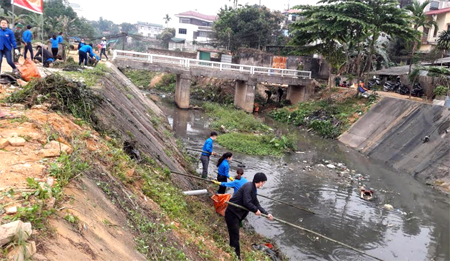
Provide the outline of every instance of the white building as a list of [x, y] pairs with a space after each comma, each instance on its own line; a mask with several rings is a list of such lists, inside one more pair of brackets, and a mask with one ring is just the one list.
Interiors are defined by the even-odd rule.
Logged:
[[189, 44], [193, 42], [202, 43], [207, 43], [211, 40], [212, 28], [213, 23], [217, 18], [217, 16], [211, 15], [206, 15], [193, 11], [189, 11], [181, 13], [174, 15], [179, 18], [178, 22], [175, 27], [176, 31], [175, 39], [174, 40], [178, 42], [183, 39], [185, 43]]
[[146, 23], [138, 22], [136, 26], [138, 31], [138, 34], [140, 34], [147, 37], [156, 38], [157, 35], [161, 34], [164, 28], [163, 29], [163, 25], [150, 23]]

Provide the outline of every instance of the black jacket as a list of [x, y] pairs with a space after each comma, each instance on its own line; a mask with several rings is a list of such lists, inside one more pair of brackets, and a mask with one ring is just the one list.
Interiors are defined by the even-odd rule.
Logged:
[[36, 53], [35, 57], [43, 56], [43, 61], [45, 62], [50, 58], [54, 58], [52, 53], [46, 49], [42, 48], [40, 48], [40, 50]]
[[[230, 202], [240, 205], [255, 213], [259, 210], [264, 214], [269, 214], [264, 208], [262, 208], [257, 198], [256, 187], [253, 182], [248, 182], [241, 187], [233, 196], [230, 200]], [[245, 219], [248, 213], [248, 211], [235, 207], [231, 205], [228, 205], [227, 210], [232, 212], [241, 220]]]

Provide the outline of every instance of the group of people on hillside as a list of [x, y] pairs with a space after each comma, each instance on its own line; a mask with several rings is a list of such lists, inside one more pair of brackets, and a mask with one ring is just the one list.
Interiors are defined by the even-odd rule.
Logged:
[[[263, 173], [259, 172], [254, 175], [252, 182], [243, 177], [244, 173], [243, 168], [238, 168], [235, 178], [231, 177], [229, 173], [231, 163], [233, 159], [233, 154], [230, 152], [225, 152], [220, 158], [217, 164], [218, 170], [217, 180], [212, 181], [219, 186], [217, 194], [224, 194], [226, 191], [226, 187], [230, 187], [234, 188], [234, 192], [229, 202], [234, 204], [228, 204], [225, 214], [225, 218], [230, 238], [230, 246], [234, 249], [237, 256], [240, 260], [240, 254], [239, 231], [241, 222], [244, 220], [250, 211], [259, 216], [264, 213], [271, 220], [273, 220], [273, 216], [266, 211], [260, 204], [257, 198], [257, 189], [261, 189], [267, 180], [267, 176]], [[216, 132], [211, 132], [210, 136], [205, 142], [202, 149], [200, 160], [203, 166], [202, 175], [203, 178], [207, 178], [209, 161], [210, 156], [217, 154], [213, 150], [213, 143], [216, 139], [218, 135]], [[231, 182], [227, 182], [228, 178]]]
[[[45, 47], [40, 45], [36, 46], [36, 54], [34, 54], [32, 42], [33, 39], [32, 26], [28, 25], [23, 33], [22, 32], [21, 41], [24, 46], [24, 52], [23, 50], [24, 59], [27, 59], [29, 52], [29, 57], [38, 61], [43, 63], [44, 67], [49, 67], [57, 58], [62, 59], [58, 54], [64, 42], [63, 36], [63, 32], [61, 32], [57, 35], [55, 34], [51, 36], [49, 40], [51, 44], [51, 51]], [[21, 55], [20, 54], [14, 33], [8, 26], [8, 20], [4, 18], [0, 18], [0, 73], [1, 71], [1, 65], [4, 56], [6, 58], [7, 62], [11, 67], [14, 74], [18, 74], [18, 71], [14, 63], [12, 55], [12, 50], [13, 48], [16, 55]], [[94, 53], [92, 44], [86, 45], [83, 38], [78, 47], [79, 61], [80, 66], [83, 62], [86, 66], [89, 62], [94, 65], [101, 60], [103, 54], [108, 59], [106, 52], [107, 42], [104, 36], [100, 44], [100, 57]]]

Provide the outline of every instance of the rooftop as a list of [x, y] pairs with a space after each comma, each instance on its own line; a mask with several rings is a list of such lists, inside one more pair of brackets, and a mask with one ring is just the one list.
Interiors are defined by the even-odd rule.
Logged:
[[199, 13], [195, 11], [186, 11], [188, 12], [183, 12], [175, 15], [175, 16], [180, 17], [190, 17], [199, 19], [210, 22], [214, 22], [217, 18], [217, 16], [215, 15], [207, 15]]
[[164, 26], [160, 24], [151, 23], [139, 22], [136, 24], [140, 26], [144, 25], [147, 26], [158, 27], [162, 28]]
[[450, 7], [446, 7], [448, 8], [444, 8], [436, 10], [432, 10], [425, 13], [427, 15], [434, 15], [450, 12]]

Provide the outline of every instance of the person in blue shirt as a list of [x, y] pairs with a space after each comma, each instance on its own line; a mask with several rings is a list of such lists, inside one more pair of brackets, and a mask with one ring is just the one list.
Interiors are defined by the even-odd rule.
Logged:
[[79, 44], [77, 49], [79, 50], [82, 46], [86, 45], [85, 40], [86, 39], [81, 39], [80, 43]]
[[58, 40], [56, 36], [57, 35], [53, 35], [51, 39], [50, 37], [51, 44], [51, 48], [53, 57], [56, 59], [58, 52]]
[[79, 52], [79, 65], [80, 65], [84, 62], [85, 65], [87, 65], [88, 61], [88, 53], [92, 58], [95, 55], [92, 48], [92, 44], [88, 44], [90, 45], [85, 45], [80, 48], [78, 54]]
[[202, 173], [202, 178], [207, 178], [208, 174], [208, 168], [210, 157], [211, 155], [215, 155], [217, 154], [213, 152], [213, 141], [216, 140], [217, 136], [217, 133], [213, 131], [214, 132], [211, 132], [210, 136], [205, 142], [202, 149], [202, 153], [200, 159], [200, 160], [202, 163], [202, 168], [203, 166]]
[[1, 71], [1, 64], [4, 56], [5, 56], [8, 63], [12, 68], [14, 74], [18, 74], [18, 71], [14, 63], [13, 64], [11, 49], [14, 48], [15, 50], [16, 56], [20, 54], [19, 50], [17, 49], [17, 45], [14, 34], [12, 30], [8, 28], [8, 22], [6, 19], [2, 18], [0, 20], [0, 73]]
[[63, 32], [60, 32], [57, 38], [58, 42], [58, 44], [62, 44], [63, 42]]
[[236, 193], [239, 189], [241, 187], [246, 183], [249, 181], [243, 177], [244, 171], [242, 168], [238, 168], [237, 170], [237, 174], [233, 181], [229, 182], [224, 182], [212, 181], [216, 184], [222, 186], [234, 188], [234, 193]]
[[25, 46], [24, 51], [24, 59], [27, 59], [27, 52], [30, 52], [31, 60], [33, 60], [33, 55], [32, 40], [32, 32], [29, 30], [32, 28], [29, 24], [27, 27], [27, 30], [24, 31], [22, 35], [22, 42], [23, 42]]
[[93, 52], [93, 57], [90, 53], [89, 61], [89, 65], [92, 65], [94, 68], [97, 64], [99, 60], [100, 62], [100, 60], [99, 56], [94, 53]]
[[[232, 160], [232, 154], [231, 152], [227, 152], [222, 155], [222, 156], [217, 163], [218, 171], [217, 181], [222, 182], [226, 182], [228, 178], [229, 179], [234, 182], [234, 178], [232, 178], [229, 174], [229, 170], [230, 166], [229, 164]], [[226, 187], [221, 184], [218, 189], [217, 194], [224, 194], [226, 190]]]

